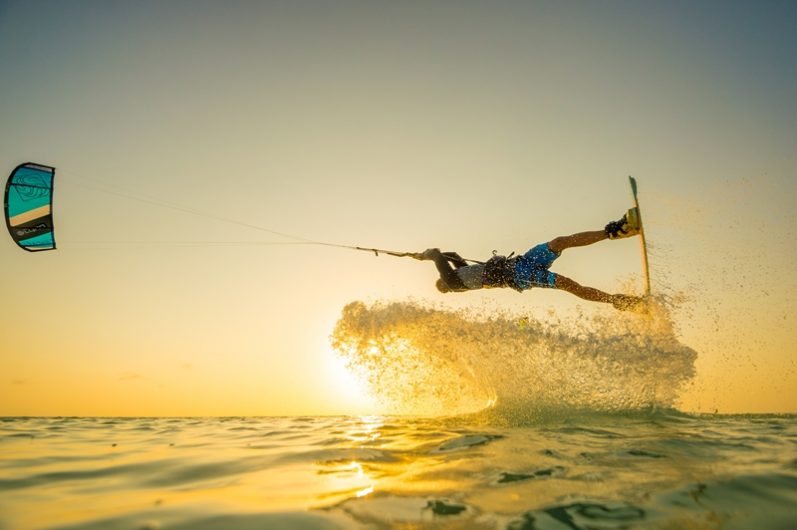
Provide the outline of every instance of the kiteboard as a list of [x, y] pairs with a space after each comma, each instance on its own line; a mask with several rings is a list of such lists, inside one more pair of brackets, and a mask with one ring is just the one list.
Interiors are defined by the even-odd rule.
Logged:
[[649, 296], [651, 291], [650, 280], [648, 254], [644, 228], [644, 224], [638, 198], [638, 186], [635, 178], [629, 175], [629, 180], [634, 204], [638, 212], [640, 244], [642, 259], [642, 267], [645, 291], [645, 296]]

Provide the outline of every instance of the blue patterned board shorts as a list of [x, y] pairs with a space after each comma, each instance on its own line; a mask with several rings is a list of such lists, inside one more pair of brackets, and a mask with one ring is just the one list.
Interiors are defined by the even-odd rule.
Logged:
[[555, 288], [556, 274], [548, 270], [554, 262], [560, 255], [552, 252], [546, 242], [535, 246], [522, 255], [517, 258], [515, 269], [515, 280], [519, 288], [526, 290], [534, 287], [551, 288]]

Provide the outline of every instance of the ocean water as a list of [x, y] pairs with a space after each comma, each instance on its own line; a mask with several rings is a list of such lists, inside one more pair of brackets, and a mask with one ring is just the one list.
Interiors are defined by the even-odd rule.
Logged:
[[382, 528], [523, 529], [797, 529], [797, 416], [697, 416], [668, 411], [644, 413], [578, 414], [521, 425], [492, 426], [481, 415], [440, 418], [377, 417], [187, 418], [4, 418], [0, 423], [0, 525], [2, 529], [146, 530], [159, 529], [378, 529]]
[[0, 418], [0, 530], [77, 530], [452, 529], [563, 530], [654, 529], [797, 530], [797, 415], [694, 415], [678, 411], [678, 395], [693, 380], [698, 352], [681, 343], [663, 299], [643, 315], [609, 312], [558, 320], [555, 315], [509, 315], [494, 311], [452, 311], [413, 302], [347, 304], [331, 336], [332, 346], [386, 412], [382, 416], [195, 418]]

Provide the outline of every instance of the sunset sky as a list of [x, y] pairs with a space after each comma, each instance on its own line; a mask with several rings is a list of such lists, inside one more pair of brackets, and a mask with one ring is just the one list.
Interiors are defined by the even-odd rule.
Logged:
[[[0, 237], [0, 415], [257, 415], [379, 412], [359, 391], [333, 354], [328, 337], [347, 302], [411, 298], [453, 308], [488, 306], [518, 312], [546, 307], [563, 316], [576, 310], [605, 311], [561, 291], [441, 293], [435, 290], [432, 264], [324, 246], [261, 244], [289, 240], [244, 224], [331, 243], [416, 251], [436, 245], [481, 260], [493, 251], [520, 251], [559, 235], [601, 228], [631, 205], [626, 176], [638, 178], [650, 245], [653, 290], [678, 298], [673, 316], [681, 342], [698, 351], [697, 377], [681, 398], [684, 411], [797, 412], [797, 62], [797, 2], [302, 1], [288, 2], [0, 1], [0, 174], [28, 161], [55, 166], [56, 251], [30, 255]], [[584, 284], [617, 293], [629, 280], [640, 290], [638, 241], [605, 242], [566, 253], [553, 269]]]

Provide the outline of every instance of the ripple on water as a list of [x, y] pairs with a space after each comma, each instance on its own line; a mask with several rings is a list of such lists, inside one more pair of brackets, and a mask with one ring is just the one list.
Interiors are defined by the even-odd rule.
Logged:
[[107, 518], [87, 523], [51, 527], [47, 530], [222, 530], [262, 530], [266, 529], [293, 530], [339, 530], [350, 526], [344, 526], [346, 521], [342, 522], [334, 516], [303, 512], [249, 513], [211, 513], [198, 515], [194, 512], [189, 513], [181, 511], [144, 511], [123, 516]]
[[509, 524], [506, 530], [543, 530], [557, 528], [564, 528], [576, 530], [584, 530], [599, 529], [603, 530], [632, 528], [634, 522], [639, 522], [645, 518], [645, 510], [633, 505], [621, 503], [578, 502], [576, 503], [564, 504], [527, 512]]
[[467, 434], [444, 442], [437, 447], [433, 452], [438, 453], [454, 452], [485, 445], [493, 441], [505, 438], [505, 435], [491, 434]]
[[499, 484], [504, 484], [557, 476], [563, 476], [566, 472], [566, 468], [562, 466], [555, 466], [551, 467], [543, 468], [526, 473], [502, 472], [496, 482]]

